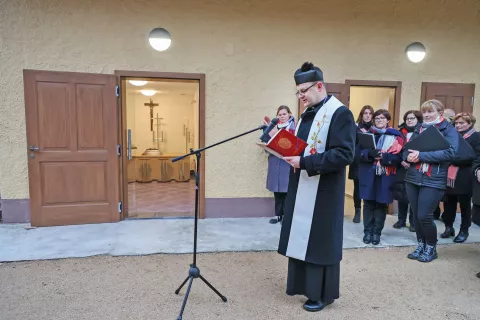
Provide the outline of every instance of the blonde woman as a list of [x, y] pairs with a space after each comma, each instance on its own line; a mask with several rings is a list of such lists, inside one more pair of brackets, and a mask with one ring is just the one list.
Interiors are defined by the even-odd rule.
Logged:
[[422, 104], [421, 109], [423, 117], [423, 123], [417, 125], [415, 130], [410, 139], [411, 141], [417, 138], [428, 127], [435, 126], [449, 143], [450, 147], [444, 150], [425, 152], [420, 152], [417, 150], [405, 149], [403, 152], [403, 159], [408, 163], [408, 167], [405, 177], [405, 185], [407, 194], [413, 211], [414, 221], [418, 243], [416, 250], [408, 255], [408, 258], [417, 260], [421, 262], [430, 262], [439, 257], [436, 250], [437, 238], [437, 230], [434, 220], [433, 214], [437, 206], [442, 198], [447, 187], [447, 181], [448, 169], [455, 154], [458, 150], [459, 142], [459, 136], [454, 126], [443, 117], [444, 107], [440, 101], [436, 100], [429, 100]]

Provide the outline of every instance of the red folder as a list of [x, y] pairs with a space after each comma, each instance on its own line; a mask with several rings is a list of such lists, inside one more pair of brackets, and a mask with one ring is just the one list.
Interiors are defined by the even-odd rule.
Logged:
[[268, 152], [280, 158], [284, 157], [297, 156], [301, 155], [307, 146], [307, 143], [303, 140], [297, 137], [285, 129], [281, 129], [271, 138], [267, 144], [260, 142], [256, 143]]

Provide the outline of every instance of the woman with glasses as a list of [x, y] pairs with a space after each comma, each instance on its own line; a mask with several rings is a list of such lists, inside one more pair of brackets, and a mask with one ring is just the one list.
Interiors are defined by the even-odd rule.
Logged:
[[418, 244], [414, 252], [409, 254], [407, 258], [429, 263], [438, 257], [436, 249], [437, 239], [437, 231], [433, 214], [444, 193], [447, 186], [447, 180], [448, 168], [455, 154], [458, 150], [459, 140], [459, 135], [454, 128], [443, 116], [444, 106], [439, 100], [428, 100], [422, 104], [421, 109], [423, 117], [423, 124], [418, 124], [410, 140], [412, 141], [421, 134], [425, 130], [431, 126], [435, 126], [449, 143], [450, 147], [444, 150], [421, 152], [417, 150], [405, 149], [403, 152], [403, 160], [410, 164], [405, 176], [405, 184], [407, 193], [413, 212], [415, 226]]
[[401, 152], [404, 143], [404, 139], [401, 133], [397, 130], [388, 126], [391, 119], [390, 113], [384, 109], [380, 109], [373, 113], [374, 125], [370, 128], [369, 133], [373, 134], [376, 144], [376, 149], [367, 149], [357, 148], [356, 156], [359, 160], [359, 171], [360, 197], [364, 202], [364, 235], [363, 242], [367, 244], [372, 243], [374, 246], [379, 244], [382, 231], [384, 227], [388, 205], [393, 202], [392, 188], [396, 180], [396, 175], [397, 167], [401, 162]]
[[[354, 223], [360, 223], [361, 219], [361, 201], [359, 193], [359, 179], [358, 177], [359, 173], [359, 169], [357, 160], [354, 161], [349, 167], [348, 179], [353, 180], [354, 184], [354, 189], [353, 196], [354, 200], [355, 214], [353, 220]], [[358, 116], [356, 123], [357, 128], [357, 132], [365, 132], [369, 131], [372, 125], [372, 120], [374, 109], [369, 105], [365, 105], [361, 110]], [[358, 138], [355, 144], [357, 144], [356, 149], [358, 146]]]
[[[415, 232], [415, 228], [413, 218], [412, 208], [409, 210], [409, 203], [405, 188], [405, 184], [404, 180], [407, 167], [410, 165], [403, 160], [397, 169], [396, 182], [393, 193], [393, 199], [397, 200], [398, 204], [398, 221], [392, 226], [398, 230], [406, 226], [407, 215], [408, 216], [410, 225], [409, 228], [410, 232]], [[406, 142], [409, 141], [418, 123], [422, 123], [423, 119], [422, 113], [418, 110], [408, 110], [403, 117], [404, 122], [398, 127]]]
[[[289, 180], [290, 166], [286, 161], [271, 154], [268, 155], [268, 167], [266, 187], [269, 191], [274, 193], [275, 205], [275, 218], [270, 220], [271, 225], [282, 221]], [[276, 116], [279, 120], [277, 125], [269, 134], [271, 137], [276, 134], [279, 130], [284, 129], [289, 131], [290, 133], [295, 134], [295, 120], [288, 106], [283, 105], [277, 108]], [[264, 119], [264, 124], [268, 126], [270, 123], [270, 119], [266, 116]]]
[[449, 167], [447, 181], [448, 186], [446, 190], [443, 203], [444, 207], [443, 220], [445, 224], [445, 231], [441, 234], [441, 238], [455, 237], [455, 231], [453, 227], [457, 210], [457, 204], [460, 203], [461, 215], [461, 222], [460, 231], [453, 241], [457, 243], [462, 243], [469, 237], [469, 231], [472, 221], [472, 212], [471, 207], [474, 178], [472, 174], [472, 162], [480, 156], [480, 133], [477, 132], [474, 127], [476, 120], [474, 116], [468, 113], [459, 113], [452, 119], [456, 129], [466, 142], [472, 147], [473, 151], [469, 149], [471, 157], [468, 157], [467, 150], [463, 151], [460, 146], [459, 152], [463, 159], [455, 159]]

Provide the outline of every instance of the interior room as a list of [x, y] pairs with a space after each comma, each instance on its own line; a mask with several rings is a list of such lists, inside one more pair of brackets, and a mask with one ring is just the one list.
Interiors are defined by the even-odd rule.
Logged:
[[195, 197], [195, 177], [196, 165], [194, 157], [188, 157], [172, 163], [173, 158], [186, 154], [190, 148], [198, 149], [199, 125], [199, 86], [198, 81], [163, 79], [148, 80], [142, 79], [127, 79], [126, 84], [125, 97], [127, 137], [131, 152], [128, 157], [128, 207], [127, 218], [194, 217]]
[[[349, 107], [353, 114], [356, 121], [359, 114], [364, 105], [371, 105], [375, 111], [379, 109], [386, 109], [391, 113], [392, 119], [389, 125], [396, 127], [398, 125], [393, 123], [394, 112], [395, 108], [395, 88], [389, 87], [354, 86], [350, 86], [350, 100]], [[353, 181], [348, 179], [348, 172], [349, 168], [347, 166], [347, 175], [345, 195], [345, 215], [354, 215], [354, 208], [353, 195], [354, 185]]]

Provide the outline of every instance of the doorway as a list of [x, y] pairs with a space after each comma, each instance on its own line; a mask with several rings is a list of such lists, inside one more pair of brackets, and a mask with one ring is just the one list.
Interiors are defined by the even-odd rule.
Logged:
[[[195, 181], [196, 165], [194, 157], [188, 157], [176, 162], [172, 160], [189, 152], [191, 148], [196, 149], [201, 146], [204, 130], [203, 122], [204, 106], [201, 92], [202, 76], [196, 78], [183, 74], [178, 74], [174, 77], [163, 77], [159, 74], [155, 77], [151, 74], [129, 72], [120, 76], [121, 90], [122, 119], [121, 132], [125, 153], [122, 165], [123, 200], [124, 206], [123, 219], [169, 218], [174, 217], [179, 218], [194, 217], [195, 199]], [[202, 214], [203, 198], [200, 194], [200, 213]]]
[[[379, 81], [347, 80], [346, 84], [348, 88], [349, 95], [348, 96], [349, 108], [352, 112], [356, 122], [362, 108], [366, 105], [372, 106], [374, 110], [384, 109], [388, 110], [392, 118], [389, 125], [395, 128], [398, 128], [401, 88], [401, 82]], [[354, 214], [354, 202], [353, 198], [354, 188], [354, 184], [352, 180], [348, 179], [348, 173], [349, 167], [347, 167], [347, 173], [345, 195], [345, 215], [349, 216]], [[394, 206], [390, 205], [389, 210], [390, 214], [394, 212]]]

